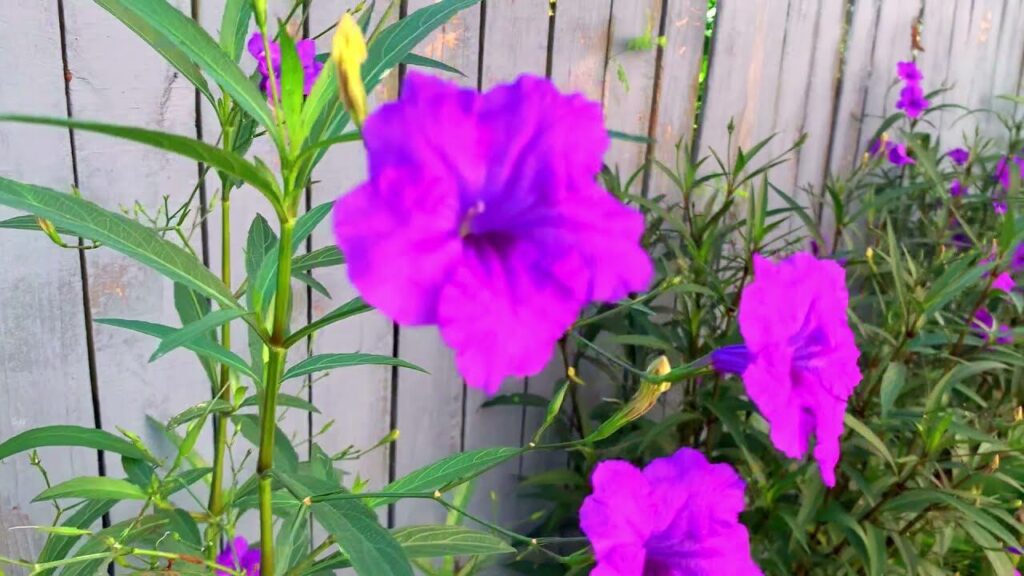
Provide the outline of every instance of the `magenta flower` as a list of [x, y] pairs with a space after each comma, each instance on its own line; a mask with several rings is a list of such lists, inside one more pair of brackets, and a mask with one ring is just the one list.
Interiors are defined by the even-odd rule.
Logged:
[[925, 97], [924, 93], [920, 86], [916, 84], [907, 84], [901, 89], [900, 96], [896, 104], [896, 108], [903, 110], [908, 117], [914, 119], [918, 118], [929, 107], [929, 102]]
[[1008, 205], [1006, 201], [1000, 200], [994, 200], [992, 203], [994, 213], [998, 215], [1005, 215], [1008, 210]]
[[561, 95], [547, 79], [527, 76], [482, 94], [433, 77], [412, 73], [406, 76], [400, 100], [380, 107], [366, 122], [363, 132], [369, 160], [369, 179], [336, 202], [334, 212], [335, 237], [347, 259], [349, 277], [365, 299], [401, 325], [437, 324], [444, 340], [455, 352], [456, 364], [469, 385], [494, 393], [505, 377], [535, 375], [546, 365], [558, 341], [588, 302], [611, 302], [649, 286], [653, 265], [639, 242], [644, 229], [643, 217], [599, 186], [595, 179], [608, 143], [600, 106], [577, 95]]
[[980, 308], [974, 313], [973, 326], [975, 334], [986, 341], [991, 341], [993, 338], [997, 344], [1011, 344], [1013, 341], [1012, 333], [1008, 324], [999, 324], [991, 313], [985, 308]]
[[891, 143], [888, 148], [888, 159], [893, 165], [900, 166], [915, 164], [915, 160], [907, 154], [906, 145], [901, 143]]
[[889, 148], [889, 142], [884, 138], [877, 138], [870, 141], [868, 148], [868, 154], [871, 156], [875, 156], [881, 153], [887, 152]]
[[833, 261], [817, 259], [806, 253], [797, 253], [777, 263], [759, 256], [754, 257], [754, 280], [742, 291], [739, 310], [739, 327], [745, 343], [719, 349], [712, 354], [713, 365], [720, 372], [741, 374], [748, 395], [769, 424], [772, 443], [790, 458], [802, 458], [806, 453], [810, 436], [815, 435], [814, 455], [826, 486], [835, 486], [834, 471], [840, 456], [840, 440], [847, 400], [862, 378], [857, 363], [859, 352], [847, 320], [848, 295], [843, 268]]
[[991, 285], [992, 289], [999, 290], [1008, 293], [1012, 292], [1015, 285], [1015, 283], [1011, 275], [1007, 272], [1002, 272], [994, 279]]
[[899, 78], [910, 84], [919, 84], [923, 79], [923, 75], [913, 61], [902, 61], [897, 63], [897, 74]]
[[953, 179], [951, 183], [949, 192], [951, 197], [958, 197], [962, 196], [966, 193], [966, 189], [963, 185], [959, 179]]
[[683, 447], [670, 457], [655, 459], [642, 470], [625, 461], [611, 460], [599, 463], [592, 476], [593, 493], [586, 498], [579, 512], [581, 529], [592, 544], [597, 565], [590, 576], [697, 576], [715, 574], [738, 576], [762, 575], [761, 571], [752, 559], [747, 528], [738, 520], [744, 506], [744, 483], [730, 465], [712, 464], [698, 451]]
[[[247, 576], [260, 576], [260, 547], [250, 547], [245, 538], [241, 537], [236, 537], [227, 548], [218, 555], [216, 561], [218, 565], [240, 571]], [[220, 570], [216, 570], [217, 576], [230, 576], [227, 572]]]
[[946, 153], [953, 163], [959, 166], [965, 165], [970, 160], [970, 152], [964, 148], [955, 148]]
[[[304, 78], [303, 94], [308, 96], [324, 64], [316, 60], [316, 51], [315, 42], [311, 39], [306, 39], [296, 42], [296, 50], [303, 68]], [[258, 61], [258, 69], [261, 75], [260, 89], [269, 97], [273, 95], [268, 91], [269, 83], [269, 70], [264, 50], [263, 38], [261, 34], [257, 32], [250, 37], [248, 44], [248, 52]], [[270, 42], [271, 59], [278, 95], [280, 95], [281, 65], [280, 45], [276, 42]]]
[[1009, 190], [1011, 186], [1011, 171], [1010, 162], [1016, 163], [1019, 179], [1024, 180], [1024, 157], [1014, 155], [1013, 157], [1004, 156], [998, 161], [994, 173], [994, 177], [1005, 190]]
[[1016, 247], [1010, 260], [1010, 270], [1015, 273], [1024, 272], [1024, 241]]

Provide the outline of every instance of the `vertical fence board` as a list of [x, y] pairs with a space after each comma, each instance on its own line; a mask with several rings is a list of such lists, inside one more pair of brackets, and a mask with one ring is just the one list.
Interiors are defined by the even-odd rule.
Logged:
[[[57, 424], [93, 425], [92, 405], [78, 252], [57, 248], [42, 233], [0, 229], [0, 441], [34, 427]], [[61, 117], [66, 113], [58, 8], [54, 2], [41, 5], [35, 0], [16, 0], [4, 4], [4, 17], [0, 19], [0, 67], [7, 71], [6, 87], [0, 91], [0, 111]], [[0, 123], [0, 175], [69, 191], [73, 181], [70, 141], [66, 130]], [[29, 503], [45, 486], [41, 475], [29, 465], [28, 454], [19, 454], [0, 462], [0, 513], [25, 512], [33, 524], [48, 524], [54, 517], [50, 503]], [[75, 475], [96, 475], [98, 458], [94, 450], [46, 448], [39, 453], [52, 482], [61, 482]], [[0, 208], [0, 221], [18, 214], [12, 210]], [[10, 537], [2, 530], [0, 543]]]
[[[398, 373], [397, 427], [402, 433], [395, 445], [395, 476], [400, 477], [450, 454], [459, 452], [462, 446], [464, 385], [455, 367], [452, 353], [444, 344], [435, 327], [403, 327], [399, 332], [398, 356], [428, 370], [429, 374], [407, 371]], [[476, 6], [456, 15], [453, 19], [427, 38], [414, 52], [439, 60], [460, 70], [465, 76], [444, 75], [458, 83], [475, 89], [477, 85], [479, 51], [480, 7]], [[395, 505], [395, 525], [442, 523], [446, 513], [442, 507], [433, 502], [418, 500], [406, 500]], [[432, 0], [409, 0], [408, 13], [432, 4]], [[421, 71], [432, 74], [437, 71]]]
[[[486, 90], [494, 85], [511, 81], [524, 72], [541, 76], [546, 73], [549, 15], [548, 0], [488, 0], [486, 10], [483, 51], [482, 88]], [[468, 450], [494, 446], [513, 446], [521, 444], [524, 414], [522, 407], [505, 406], [484, 408], [480, 405], [487, 400], [487, 396], [477, 389], [467, 389], [464, 448]], [[470, 508], [471, 512], [487, 519], [509, 524], [520, 519], [514, 503], [520, 463], [514, 460], [498, 467], [477, 479]], [[507, 378], [499, 393], [524, 392], [524, 380]]]
[[[69, 2], [65, 7], [72, 113], [76, 117], [138, 126], [195, 136], [195, 89], [140, 38], [100, 7], [92, 2]], [[146, 421], [147, 414], [163, 422], [176, 413], [209, 397], [209, 387], [195, 355], [181, 348], [151, 365], [147, 360], [158, 344], [155, 339], [128, 331], [96, 324], [94, 328], [99, 395], [104, 428], [117, 434], [117, 426], [138, 433], [149, 445], [156, 445], [163, 456], [172, 453]], [[196, 180], [196, 163], [174, 155], [108, 137], [78, 131], [75, 142], [82, 195], [110, 209], [131, 208], [136, 201], [152, 215], [162, 208], [165, 195], [172, 210], [187, 198]], [[128, 258], [104, 248], [87, 253], [90, 300], [94, 318], [114, 317], [146, 320], [180, 327], [173, 301], [173, 286], [163, 276]], [[122, 476], [119, 458], [108, 454], [105, 462], [110, 476]], [[202, 454], [209, 456], [209, 433], [200, 444]], [[202, 238], [196, 229], [194, 243], [198, 252]], [[189, 2], [179, 1], [176, 5], [187, 12]], [[134, 514], [136, 507], [125, 508], [124, 514]]]
[[[656, 73], [657, 51], [654, 44], [648, 49], [640, 51], [630, 50], [629, 42], [648, 33], [654, 38], [658, 36], [661, 18], [662, 0], [637, 0], [629, 2], [615, 1], [612, 7], [609, 61], [606, 68], [605, 93], [604, 99], [607, 126], [611, 129], [646, 137], [649, 130]], [[647, 145], [631, 142], [613, 141], [605, 161], [612, 167], [618, 167], [625, 176], [640, 168], [646, 160]]]
[[[692, 144], [700, 75], [704, 48], [707, 5], [707, 0], [667, 0], [665, 23], [666, 44], [663, 49], [661, 65], [661, 79], [657, 99], [657, 120], [651, 135], [654, 139], [654, 158], [673, 170], [677, 164], [677, 145], [680, 156], [686, 153], [684, 148]], [[653, 167], [649, 195], [653, 197], [664, 195], [670, 199], [679, 199], [681, 194], [661, 169]]]
[[[317, 375], [312, 388], [312, 396], [322, 413], [313, 417], [313, 434], [333, 419], [335, 423], [328, 432], [316, 439], [329, 453], [338, 452], [349, 446], [367, 450], [391, 430], [391, 405], [392, 369], [386, 366], [366, 366]], [[393, 352], [393, 325], [387, 318], [375, 311], [333, 325], [319, 332], [312, 345], [314, 353], [360, 352], [389, 355]], [[315, 170], [312, 191], [312, 205], [331, 201], [355, 187], [365, 176], [365, 155], [361, 142], [333, 146]], [[318, 294], [312, 297], [312, 317], [317, 318], [358, 295], [347, 279], [345, 267], [327, 268], [317, 276], [334, 297], [331, 301]], [[388, 480], [390, 446], [377, 450], [355, 461], [343, 462], [342, 467], [350, 474], [344, 483], [350, 487], [356, 476], [371, 480], [371, 487], [382, 487]], [[337, 22], [343, 8], [335, 4], [313, 2], [310, 7], [310, 30], [320, 31]], [[371, 94], [370, 109], [381, 102], [394, 99], [397, 92], [397, 69]], [[329, 220], [313, 234], [313, 249], [334, 243]], [[318, 40], [318, 52], [329, 51], [331, 33]], [[378, 2], [380, 10], [386, 3]]]

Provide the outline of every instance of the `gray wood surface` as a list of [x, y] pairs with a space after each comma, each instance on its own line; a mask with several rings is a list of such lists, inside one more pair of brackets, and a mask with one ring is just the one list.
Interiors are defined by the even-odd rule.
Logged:
[[[652, 157], [673, 166], [677, 143], [698, 145], [697, 153], [728, 153], [726, 124], [735, 121], [732, 145], [746, 148], [777, 132], [764, 157], [782, 151], [805, 131], [809, 140], [795, 158], [776, 172], [772, 181], [810, 207], [828, 175], [854, 167], [882, 118], [896, 111], [896, 61], [911, 59], [910, 27], [921, 16], [923, 52], [916, 54], [928, 91], [944, 86], [951, 90], [935, 99], [1007, 113], [1020, 107], [995, 96], [1024, 89], [1024, 3], [1015, 1], [721, 0], [702, 111], [696, 109], [706, 13], [704, 0], [486, 0], [486, 5], [462, 13], [423, 42], [415, 52], [453, 65], [466, 75], [452, 80], [484, 90], [522, 74], [548, 75], [560, 87], [603, 102], [608, 128], [653, 139], [653, 145], [614, 141], [606, 160], [627, 175]], [[0, 441], [30, 427], [57, 423], [94, 424], [90, 377], [96, 378], [102, 427], [115, 433], [118, 426], [139, 433], [166, 455], [168, 448], [145, 423], [146, 414], [163, 419], [209, 397], [210, 389], [193, 355], [181, 350], [149, 365], [154, 339], [95, 324], [95, 372], [90, 372], [79, 253], [57, 248], [40, 234], [4, 230], [0, 238]], [[311, 344], [313, 353], [348, 352], [395, 353], [429, 370], [429, 375], [378, 367], [341, 370], [316, 378], [309, 389], [294, 381], [286, 391], [312, 398], [324, 413], [313, 417], [290, 410], [281, 427], [299, 442], [333, 422], [317, 439], [328, 451], [370, 447], [396, 427], [400, 440], [355, 462], [343, 461], [348, 483], [367, 478], [370, 490], [457, 450], [526, 443], [540, 421], [540, 410], [517, 407], [481, 408], [485, 395], [465, 388], [435, 328], [396, 328], [381, 313], [370, 313], [327, 328]], [[196, 136], [195, 90], [142, 41], [91, 1], [64, 1], [70, 104], [74, 117], [143, 126]], [[0, 23], [0, 64], [7, 73], [0, 95], [0, 111], [62, 116], [67, 112], [57, 3], [7, 0]], [[77, 132], [74, 150], [83, 195], [111, 209], [138, 203], [153, 215], [167, 195], [172, 205], [186, 197], [197, 179], [196, 163], [110, 138]], [[88, 301], [94, 316], [142, 319], [178, 326], [170, 283], [110, 250], [86, 252]], [[0, 124], [0, 174], [68, 190], [73, 181], [71, 140], [66, 130]], [[529, 527], [528, 517], [543, 507], [517, 498], [518, 477], [560, 463], [560, 457], [531, 455], [487, 473], [477, 481], [471, 511], [519, 530]], [[314, 206], [346, 193], [365, 178], [365, 155], [359, 144], [336, 145], [317, 169], [309, 200]], [[24, 455], [0, 463], [0, 511], [17, 509], [34, 523], [48, 522], [52, 509], [28, 502], [44, 485]], [[343, 266], [315, 275], [334, 295], [331, 301], [297, 284], [293, 322], [298, 325], [318, 317], [355, 295]], [[272, 212], [256, 192], [243, 188], [232, 196], [233, 289], [242, 282], [245, 239], [251, 217]], [[993, 114], [968, 117], [950, 109], [931, 117], [946, 149], [973, 138], [974, 130], [1005, 139]], [[40, 452], [53, 481], [99, 472], [95, 451], [48, 449]], [[558, 355], [541, 375], [507, 382], [501, 391], [549, 394], [564, 372]], [[403, 502], [394, 508], [395, 525], [442, 521], [444, 512], [430, 502]], [[343, 5], [312, 1], [307, 26], [314, 34], [336, 22]], [[215, 211], [205, 239], [195, 230], [194, 246], [206, 248], [212, 268], [220, 270], [220, 221]], [[587, 406], [614, 392], [609, 376], [585, 368]], [[212, 33], [219, 27], [221, 2], [199, 2], [198, 21]], [[197, 115], [205, 140], [215, 143], [218, 132], [211, 108], [202, 105]], [[375, 105], [398, 97], [397, 69], [371, 97]], [[654, 170], [645, 181], [647, 195], [676, 195], [664, 177]], [[647, 33], [665, 36], [665, 46], [633, 51], [627, 45]], [[334, 242], [328, 221], [312, 236], [313, 249]], [[217, 178], [206, 179], [206, 198], [213, 201], [220, 193]], [[247, 356], [245, 331], [238, 327], [233, 348]], [[269, 161], [274, 156], [265, 141], [251, 151]], [[121, 476], [118, 458], [106, 457], [107, 473]], [[272, 16], [284, 16], [288, 0], [279, 0], [271, 6]], [[408, 14], [434, 0], [405, 0]], [[255, 518], [244, 519], [243, 534], [255, 537]], [[249, 447], [239, 438], [232, 454], [240, 460]], [[13, 537], [0, 530], [0, 547], [12, 548]], [[242, 69], [250, 73], [257, 63], [243, 53]], [[210, 456], [212, 437], [201, 441], [200, 454]], [[289, 356], [293, 363], [309, 352], [300, 345]], [[329, 49], [330, 33], [318, 41], [320, 52]], [[189, 0], [173, 0], [188, 13]]]

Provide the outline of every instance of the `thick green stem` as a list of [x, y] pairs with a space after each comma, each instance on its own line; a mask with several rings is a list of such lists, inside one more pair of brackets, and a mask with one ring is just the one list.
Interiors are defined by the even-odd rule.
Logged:
[[276, 428], [276, 403], [287, 350], [284, 345], [289, 327], [289, 314], [291, 262], [294, 227], [294, 218], [289, 214], [282, 220], [278, 256], [278, 270], [269, 358], [265, 375], [262, 406], [260, 414], [261, 420], [260, 442], [257, 469], [259, 476], [259, 498], [261, 545], [261, 574], [275, 574], [273, 542], [272, 485], [271, 471], [273, 466], [274, 443]]
[[[208, 505], [211, 520], [208, 538], [210, 544], [208, 552], [211, 558], [215, 558], [220, 531], [219, 521], [223, 511], [223, 486], [225, 454], [227, 448], [228, 426], [228, 418], [221, 416], [216, 416], [215, 449], [210, 493]], [[231, 229], [230, 206], [230, 185], [226, 178], [222, 178], [221, 221], [221, 278], [226, 286], [231, 286]], [[231, 402], [230, 371], [226, 363], [220, 366], [219, 380], [213, 391], [214, 397], [229, 402]], [[230, 322], [222, 326], [221, 342], [224, 349], [231, 350], [231, 337]]]

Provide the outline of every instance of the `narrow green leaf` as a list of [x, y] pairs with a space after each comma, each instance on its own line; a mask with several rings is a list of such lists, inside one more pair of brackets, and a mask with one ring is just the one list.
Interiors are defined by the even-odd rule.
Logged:
[[305, 138], [301, 114], [304, 86], [304, 72], [295, 47], [294, 41], [288, 33], [278, 35], [281, 59], [280, 72], [280, 92], [281, 104], [287, 128], [294, 145], [300, 145]]
[[[184, 347], [216, 362], [224, 364], [256, 382], [260, 381], [257, 375], [245, 361], [236, 354], [224, 348], [213, 340], [197, 338], [183, 344]], [[142, 321], [107, 318], [94, 320], [96, 323], [131, 330], [163, 340], [175, 332], [175, 328], [164, 325]]]
[[491, 534], [453, 525], [424, 525], [404, 527], [394, 531], [393, 535], [408, 558], [429, 558], [467, 555], [477, 556], [514, 553], [515, 549], [506, 542]]
[[481, 404], [481, 408], [486, 408], [498, 406], [515, 406], [538, 407], [548, 407], [549, 400], [540, 395], [529, 393], [510, 393], [508, 394], [499, 394], [487, 400]]
[[328, 289], [309, 272], [301, 271], [293, 271], [292, 278], [299, 281], [327, 299], [331, 301], [332, 297]]
[[167, 429], [174, 429], [182, 425], [193, 421], [207, 414], [217, 414], [229, 412], [233, 409], [230, 403], [220, 399], [212, 399], [187, 408], [169, 419], [166, 425]]
[[276, 202], [276, 184], [265, 176], [255, 165], [234, 153], [199, 140], [175, 134], [135, 127], [63, 118], [16, 115], [0, 115], [0, 121], [13, 122], [62, 127], [102, 134], [139, 143], [183, 156], [187, 158], [202, 162], [251, 184], [272, 202]]
[[[63, 527], [81, 529], [88, 529], [100, 520], [108, 512], [112, 509], [116, 501], [112, 500], [89, 500], [75, 510], [61, 525]], [[52, 534], [48, 538], [38, 557], [38, 563], [46, 563], [64, 559], [71, 551], [82, 536]], [[47, 569], [39, 572], [37, 576], [47, 576], [53, 573], [55, 569]]]
[[292, 263], [293, 271], [299, 272], [319, 268], [338, 266], [345, 263], [345, 258], [336, 246], [332, 245], [317, 249], [311, 252], [297, 256]]
[[213, 468], [208, 467], [184, 470], [166, 479], [161, 486], [161, 492], [165, 498], [189, 487], [208, 476], [212, 473]]
[[[208, 299], [199, 295], [194, 291], [180, 283], [174, 283], [174, 305], [183, 326], [197, 321], [210, 313], [211, 307]], [[217, 386], [218, 379], [213, 362], [208, 357], [197, 355], [211, 385]], [[212, 340], [216, 341], [215, 334], [211, 332], [207, 336]]]
[[153, 457], [123, 438], [99, 429], [70, 425], [55, 425], [31, 429], [14, 436], [0, 444], [0, 461], [15, 454], [43, 447], [66, 446], [89, 448], [156, 463]]
[[360, 297], [356, 297], [302, 328], [297, 331], [288, 338], [286, 345], [290, 347], [296, 343], [301, 341], [311, 334], [321, 329], [326, 326], [353, 316], [367, 312], [374, 309], [364, 302]]
[[335, 354], [323, 354], [310, 356], [288, 369], [283, 376], [283, 380], [299, 377], [307, 374], [339, 368], [368, 365], [384, 365], [401, 367], [415, 370], [426, 373], [424, 369], [401, 359], [390, 356], [360, 353], [339, 353]]
[[148, 360], [152, 362], [180, 347], [198, 340], [203, 341], [209, 341], [208, 335], [211, 330], [247, 314], [247, 311], [235, 309], [222, 309], [211, 312], [199, 320], [174, 331], [162, 338], [159, 346]]
[[[0, 222], [0, 229], [8, 229], [32, 231], [43, 232], [39, 225], [37, 217], [30, 215], [23, 215], [10, 218]], [[73, 235], [68, 231], [57, 227], [57, 233], [64, 235]]]
[[232, 61], [238, 62], [245, 44], [245, 38], [249, 28], [249, 24], [252, 17], [252, 0], [226, 0], [224, 6], [219, 33], [219, 45]]
[[844, 424], [865, 439], [878, 455], [884, 458], [895, 473], [897, 469], [895, 461], [884, 442], [869, 428], [862, 422], [854, 416], [847, 412], [844, 416]]
[[267, 254], [271, 251], [278, 241], [277, 236], [263, 215], [257, 214], [250, 226], [247, 237], [245, 255], [246, 272], [249, 278], [254, 278], [258, 272]]
[[893, 362], [888, 365], [883, 375], [880, 391], [881, 417], [884, 419], [888, 417], [892, 411], [904, 387], [906, 380], [906, 366], [898, 362]]
[[[523, 449], [515, 447], [494, 447], [454, 454], [417, 470], [385, 486], [381, 492], [429, 492], [445, 489], [471, 479], [502, 463], [523, 453]], [[382, 497], [367, 500], [366, 504], [372, 508], [392, 503], [397, 499]]]
[[126, 500], [145, 500], [148, 496], [139, 487], [127, 480], [103, 477], [90, 477], [84, 476], [74, 478], [46, 489], [35, 498], [33, 502], [52, 500], [62, 498]]
[[[294, 472], [298, 467], [298, 456], [288, 437], [279, 427], [275, 427], [274, 458], [275, 467], [288, 472]], [[250, 414], [236, 414], [233, 418], [240, 428], [241, 434], [254, 446], [259, 446], [260, 438], [260, 423], [258, 415]]]
[[153, 31], [161, 35], [166, 43], [177, 47], [210, 76], [247, 112], [269, 130], [273, 130], [275, 125], [273, 117], [265, 99], [255, 85], [237, 65], [197, 23], [165, 0], [95, 0], [102, 6], [113, 13], [115, 11], [132, 14], [152, 27]]
[[185, 53], [157, 29], [127, 7], [126, 2], [97, 0], [99, 4], [158, 52], [169, 63], [173, 66], [200, 91], [209, 102], [213, 103], [214, 99], [206, 80], [199, 68]]
[[402, 64], [419, 67], [435, 69], [455, 74], [464, 78], [467, 76], [456, 68], [435, 59], [413, 53], [408, 53], [401, 61]]
[[[313, 503], [311, 507], [314, 519], [333, 537], [351, 561], [356, 573], [377, 576], [412, 576], [413, 572], [401, 548], [389, 532], [381, 526], [375, 513], [357, 498], [342, 501]], [[290, 476], [275, 470], [274, 475], [288, 490], [300, 498], [336, 488], [329, 482], [307, 477]]]
[[[279, 393], [277, 397], [278, 406], [285, 407], [294, 408], [314, 413], [320, 413], [319, 409], [311, 403], [297, 396], [281, 393]], [[240, 403], [239, 408], [259, 406], [261, 399], [259, 395], [253, 395], [246, 398]]]
[[[275, 293], [279, 253], [278, 245], [276, 242], [266, 255], [254, 280], [250, 276], [250, 308], [254, 310], [261, 310], [268, 306]], [[292, 250], [293, 254], [304, 245], [305, 241], [312, 233], [316, 227], [330, 212], [333, 206], [332, 201], [316, 206], [298, 218], [294, 225]]]
[[647, 144], [655, 142], [650, 138], [643, 135], [631, 134], [615, 130], [607, 130], [609, 138], [626, 142], [630, 142]]
[[43, 217], [81, 237], [101, 243], [136, 260], [173, 280], [181, 283], [213, 299], [226, 308], [240, 308], [230, 290], [192, 254], [162, 238], [154, 231], [131, 219], [104, 209], [86, 200], [45, 188], [0, 178], [0, 204]]

